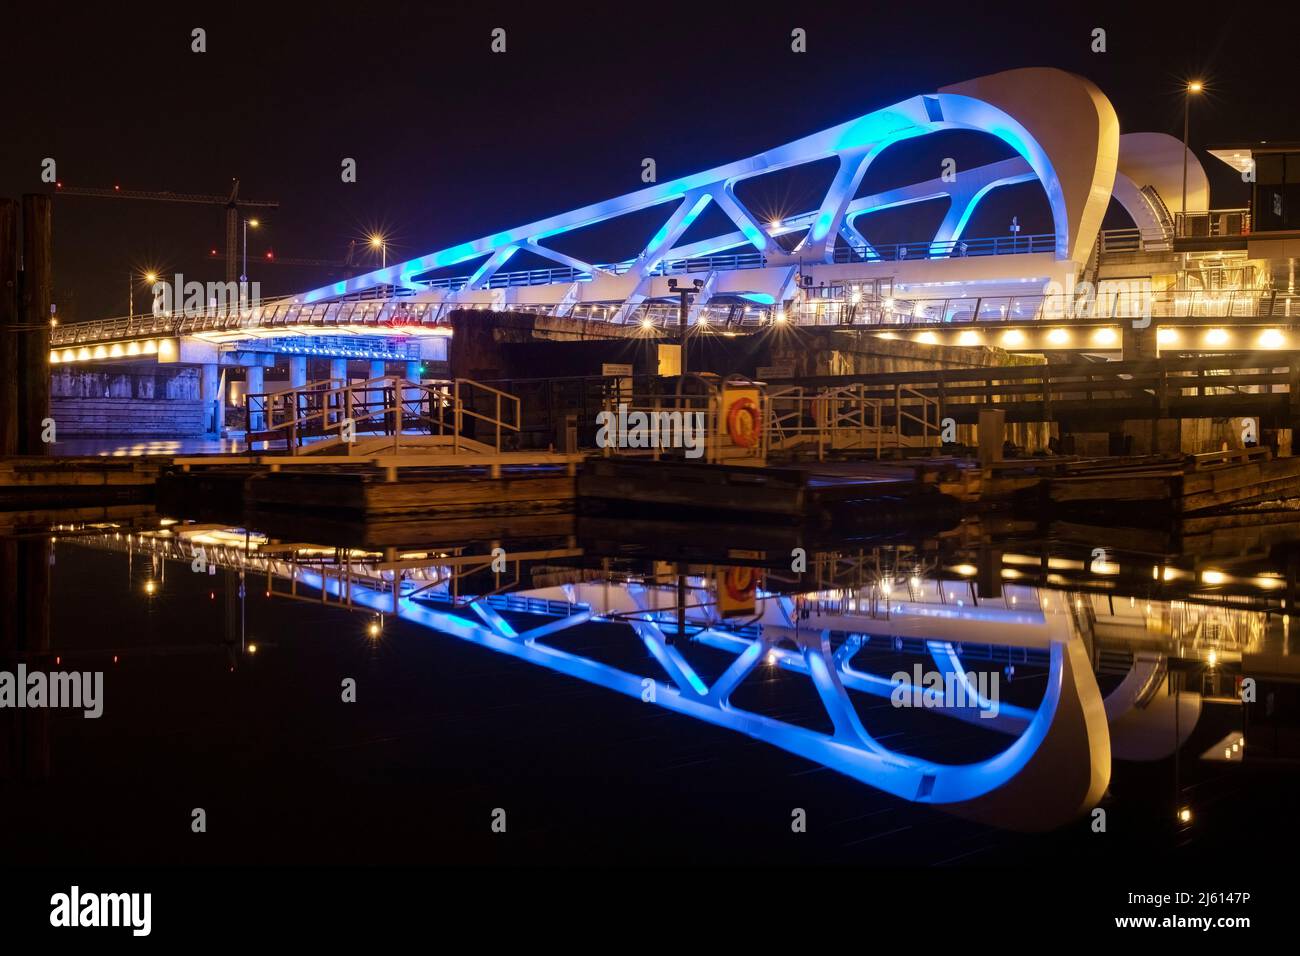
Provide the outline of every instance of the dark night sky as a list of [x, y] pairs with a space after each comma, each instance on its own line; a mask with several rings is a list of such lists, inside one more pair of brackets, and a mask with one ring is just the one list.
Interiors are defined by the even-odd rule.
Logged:
[[[435, 4], [431, 3], [193, 4], [131, 9], [101, 3], [88, 11], [34, 4], [2, 14], [7, 40], [0, 169], [0, 195], [49, 190], [39, 182], [41, 159], [54, 156], [65, 184], [217, 193], [238, 175], [244, 195], [283, 203], [250, 240], [250, 259], [272, 248], [278, 255], [340, 259], [347, 241], [381, 225], [392, 235], [390, 262], [638, 188], [642, 157], [656, 158], [660, 180], [736, 159], [941, 85], [1017, 66], [1056, 66], [1088, 76], [1112, 99], [1125, 129], [1181, 133], [1181, 80], [1205, 75], [1212, 94], [1195, 105], [1193, 145], [1232, 140], [1300, 138], [1294, 71], [1298, 16], [1279, 5], [1072, 5], [823, 3], [763, 6], [624, 2], [603, 4]], [[221, 208], [66, 198], [56, 204], [56, 298], [66, 321], [124, 313], [128, 270], [151, 267], [219, 280], [222, 265], [205, 257], [224, 242]], [[287, 267], [255, 270], [265, 296], [310, 288], [331, 278], [325, 271]], [[1219, 206], [1245, 201], [1210, 159]], [[489, 33], [497, 25], [509, 32], [506, 55], [489, 53]], [[208, 53], [190, 53], [190, 29], [207, 29]], [[358, 160], [358, 183], [340, 183], [342, 157]], [[808, 54], [789, 51], [793, 27], [808, 30]], [[1092, 28], [1108, 29], [1108, 53], [1090, 52]]]

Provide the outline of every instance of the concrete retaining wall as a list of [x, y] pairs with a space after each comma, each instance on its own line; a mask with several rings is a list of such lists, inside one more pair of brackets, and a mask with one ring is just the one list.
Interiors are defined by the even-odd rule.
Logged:
[[159, 372], [107, 371], [66, 368], [53, 370], [51, 374], [51, 414], [60, 437], [153, 436], [176, 438], [201, 436], [205, 431], [198, 368], [181, 367]]

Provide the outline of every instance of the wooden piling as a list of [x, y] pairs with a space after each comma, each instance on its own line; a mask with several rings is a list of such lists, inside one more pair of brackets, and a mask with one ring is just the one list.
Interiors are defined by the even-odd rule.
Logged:
[[21, 337], [19, 380], [21, 389], [19, 426], [21, 454], [47, 455], [50, 447], [42, 439], [49, 413], [49, 337], [52, 297], [52, 198], [46, 195], [25, 194], [22, 199], [23, 229], [22, 321], [26, 328]]
[[19, 450], [18, 412], [20, 391], [18, 379], [19, 355], [23, 339], [18, 327], [19, 323], [18, 275], [19, 203], [14, 199], [0, 198], [0, 457], [17, 454]]

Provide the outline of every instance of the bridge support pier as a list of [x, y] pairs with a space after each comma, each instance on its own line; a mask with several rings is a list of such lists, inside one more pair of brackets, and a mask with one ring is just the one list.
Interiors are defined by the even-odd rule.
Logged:
[[978, 443], [979, 463], [983, 466], [1003, 461], [1003, 446], [1005, 439], [1005, 409], [981, 409], [979, 413], [977, 437]]
[[200, 397], [203, 408], [205, 434], [211, 437], [221, 437], [224, 431], [224, 399], [221, 386], [222, 381], [221, 370], [215, 362], [201, 365], [200, 380]]
[[307, 385], [307, 360], [306, 356], [291, 356], [288, 361], [290, 381], [290, 387], [295, 388], [301, 387]]
[[[264, 368], [260, 365], [246, 367], [246, 395], [260, 394], [264, 392]], [[259, 411], [254, 412], [250, 411], [247, 427], [250, 432], [263, 430], [264, 426], [263, 414]]]
[[331, 359], [329, 363], [329, 378], [339, 380], [346, 382], [347, 378], [347, 359]]
[[370, 370], [369, 377], [372, 379], [383, 377], [386, 373], [386, 363], [382, 360], [372, 360], [370, 363]]
[[1132, 325], [1133, 320], [1127, 320], [1122, 327], [1122, 361], [1134, 361], [1144, 359], [1154, 359], [1158, 357], [1158, 353], [1156, 337], [1156, 329], [1153, 323], [1143, 328], [1136, 328]]

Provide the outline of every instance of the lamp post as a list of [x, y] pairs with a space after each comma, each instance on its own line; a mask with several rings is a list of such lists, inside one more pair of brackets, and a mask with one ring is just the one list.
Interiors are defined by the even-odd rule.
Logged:
[[381, 268], [386, 268], [386, 237], [380, 234], [372, 234], [369, 239], [369, 243], [371, 247], [380, 251], [381, 255]]
[[688, 308], [690, 297], [700, 291], [704, 284], [702, 280], [696, 279], [693, 283], [693, 288], [679, 287], [676, 279], [670, 278], [668, 282], [669, 290], [675, 292], [679, 295], [679, 328], [680, 350], [680, 375], [685, 376], [688, 370], [687, 353], [687, 330]]
[[1204, 87], [1200, 80], [1192, 80], [1187, 84], [1185, 94], [1184, 125], [1183, 147], [1182, 196], [1180, 212], [1181, 220], [1180, 235], [1186, 235], [1187, 212], [1187, 189], [1189, 137], [1190, 103], [1192, 95], [1200, 93]]
[[[134, 284], [137, 278], [135, 272], [128, 272], [128, 317], [132, 317], [134, 313], [133, 299], [134, 295]], [[140, 275], [139, 277], [152, 286], [158, 279], [158, 275], [153, 272], [148, 272]]]
[[241, 283], [247, 283], [247, 243], [248, 229], [250, 225], [256, 229], [260, 224], [259, 220], [255, 219], [243, 218], [243, 245], [242, 256], [243, 264], [240, 279]]

